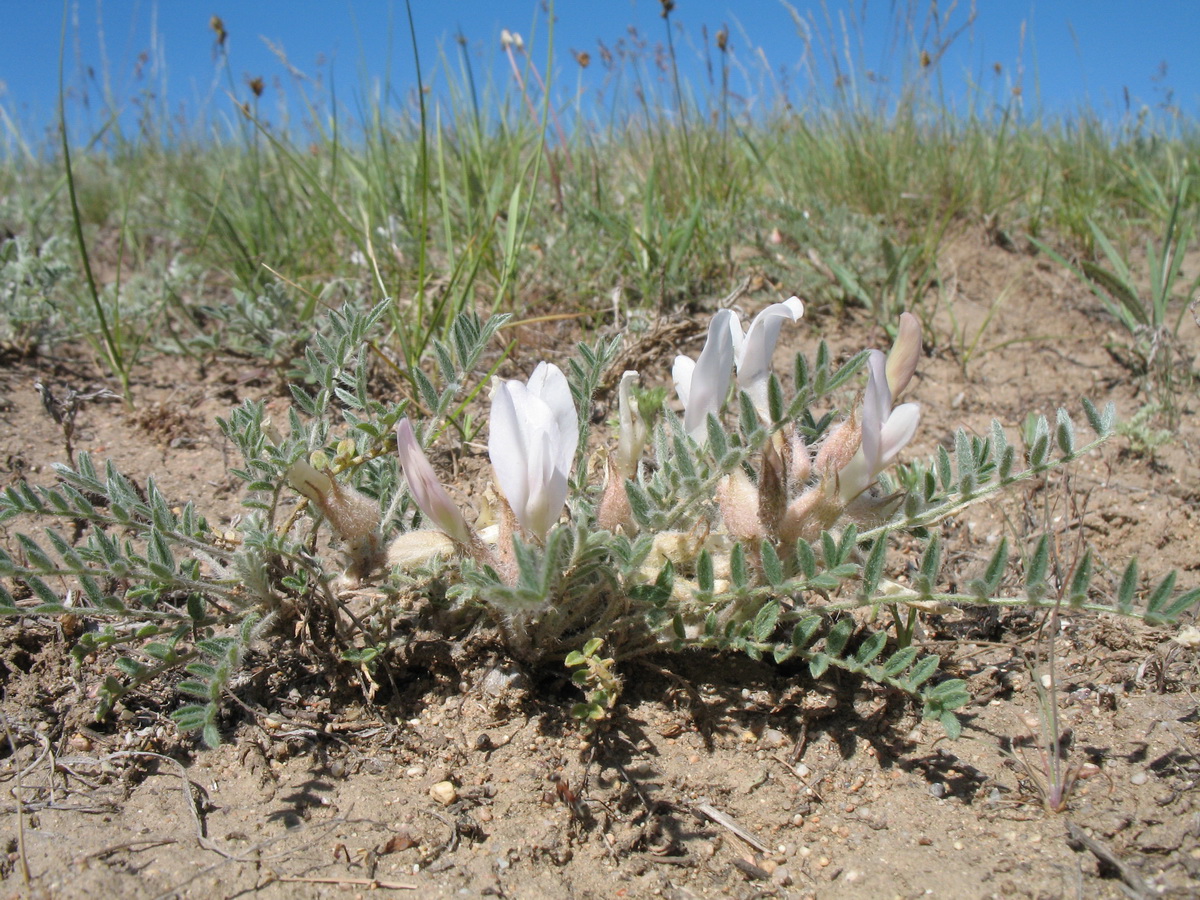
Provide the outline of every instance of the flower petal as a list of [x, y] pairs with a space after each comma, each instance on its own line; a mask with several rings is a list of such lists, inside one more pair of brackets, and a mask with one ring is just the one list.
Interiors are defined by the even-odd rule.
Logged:
[[871, 350], [868, 357], [869, 378], [863, 401], [862, 434], [862, 442], [861, 449], [868, 467], [873, 472], [879, 471], [880, 447], [880, 433], [891, 410], [891, 396], [887, 384], [884, 354], [877, 350]]
[[675, 360], [672, 371], [672, 377], [676, 391], [685, 410], [689, 407], [690, 395], [690, 389], [696, 362], [687, 356], [679, 355]]
[[838, 490], [842, 500], [848, 502], [856, 497], [869, 487], [874, 480], [875, 475], [866, 459], [864, 451], [861, 447], [850, 462], [837, 473]]
[[514, 397], [516, 387], [524, 393], [524, 386], [517, 382], [503, 382], [496, 390], [492, 399], [489, 435], [489, 454], [499, 487], [514, 512], [525, 507], [529, 492], [526, 462], [527, 451], [521, 422]]
[[888, 385], [893, 398], [898, 397], [907, 385], [915, 372], [921, 353], [921, 330], [919, 322], [911, 313], [906, 312], [901, 315], [897, 336], [887, 357], [886, 372]]
[[684, 427], [687, 432], [698, 442], [703, 441], [706, 435], [708, 413], [719, 414], [727, 396], [734, 362], [734, 326], [740, 338], [740, 327], [733, 312], [723, 308], [715, 314], [711, 321], [707, 340], [692, 373], [688, 401], [685, 405]]
[[918, 403], [905, 403], [893, 409], [880, 433], [880, 458], [877, 473], [889, 467], [894, 461], [900, 450], [910, 442], [915, 434], [920, 418], [920, 408]]
[[579, 427], [578, 416], [567, 378], [558, 366], [542, 361], [535, 369], [528, 382], [529, 392], [547, 405], [553, 417], [555, 437], [554, 443], [556, 466], [569, 473], [572, 466], [578, 442]]
[[515, 380], [505, 382], [494, 392], [489, 440], [489, 452], [499, 485], [517, 522], [527, 531], [542, 539], [558, 518], [566, 501], [569, 477], [578, 443], [578, 418], [565, 374], [553, 364], [540, 363], [527, 384]]
[[555, 448], [552, 432], [544, 426], [551, 420], [543, 419], [530, 423], [533, 430], [525, 435], [528, 439], [526, 465], [529, 490], [527, 499], [522, 508], [513, 507], [513, 511], [522, 527], [542, 539], [558, 518], [566, 497], [566, 478], [555, 465]]
[[444, 533], [465, 546], [471, 542], [470, 530], [461, 512], [440, 483], [433, 469], [415, 436], [411, 423], [407, 418], [402, 418], [396, 427], [397, 445], [399, 459], [411, 492], [419, 508]]
[[744, 339], [737, 348], [737, 381], [740, 389], [748, 393], [759, 413], [764, 419], [768, 417], [767, 402], [767, 384], [769, 377], [772, 357], [784, 321], [797, 321], [804, 313], [804, 304], [797, 296], [786, 301], [768, 306], [755, 317]]

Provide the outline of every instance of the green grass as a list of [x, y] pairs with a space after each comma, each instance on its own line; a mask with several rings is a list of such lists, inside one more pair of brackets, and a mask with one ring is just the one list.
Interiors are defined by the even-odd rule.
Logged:
[[[510, 53], [512, 69], [497, 77], [480, 76], [465, 49], [440, 54], [410, 45], [422, 75], [412, 101], [395, 101], [396, 91], [361, 90], [354, 116], [298, 85], [300, 113], [282, 125], [262, 120], [254, 90], [232, 78], [236, 61], [221, 55], [215, 64], [237, 103], [186, 132], [166, 117], [165, 104], [145, 103], [135, 135], [123, 134], [112, 118], [66, 144], [40, 148], [4, 115], [8, 152], [0, 171], [0, 222], [36, 249], [63, 235], [61, 223], [77, 221], [78, 279], [58, 279], [44, 298], [64, 326], [38, 343], [90, 337], [100, 360], [124, 386], [135, 363], [153, 349], [216, 353], [208, 311], [238, 291], [245, 305], [279, 287], [294, 294], [288, 304], [269, 303], [278, 331], [305, 333], [319, 312], [346, 302], [392, 298], [388, 355], [409, 372], [462, 309], [577, 315], [584, 323], [604, 321], [616, 287], [627, 310], [650, 313], [703, 304], [730, 292], [750, 266], [769, 269], [776, 282], [840, 309], [860, 307], [886, 327], [903, 307], [919, 313], [937, 302], [938, 252], [947, 235], [978, 226], [1024, 250], [1034, 238], [1085, 269], [1097, 260], [1116, 269], [1113, 254], [1163, 234], [1168, 219], [1191, 228], [1200, 196], [1200, 140], [1194, 123], [1135, 121], [1115, 130], [1086, 110], [1061, 121], [1031, 116], [1014, 97], [974, 97], [965, 113], [946, 109], [939, 65], [914, 66], [886, 100], [819, 84], [804, 108], [793, 108], [767, 68], [755, 74], [765, 93], [747, 100], [730, 91], [730, 56], [708, 36], [715, 71], [707, 86], [680, 82], [672, 43], [664, 62], [648, 48], [606, 60], [605, 95], [595, 102], [550, 81], [584, 75], [547, 33]], [[815, 43], [835, 58], [833, 32]], [[912, 34], [915, 23], [898, 18], [895, 28]]]

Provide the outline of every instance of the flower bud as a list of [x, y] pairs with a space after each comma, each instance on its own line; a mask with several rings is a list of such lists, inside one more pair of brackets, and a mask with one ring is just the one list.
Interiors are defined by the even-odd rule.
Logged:
[[758, 515], [766, 534], [773, 536], [777, 534], [787, 505], [787, 483], [783, 458], [776, 446], [775, 441], [771, 440], [766, 443], [762, 456], [758, 488]]
[[822, 477], [830, 477], [848, 464], [858, 451], [862, 438], [862, 430], [856, 416], [852, 413], [850, 418], [835, 428], [825, 439], [816, 457], [815, 466], [817, 473]]
[[624, 479], [616, 463], [611, 458], [608, 462], [608, 478], [602, 498], [597, 511], [597, 521], [601, 528], [614, 532], [622, 530], [627, 534], [633, 534], [636, 529]]
[[794, 430], [790, 437], [789, 484], [794, 490], [808, 481], [812, 471], [812, 459], [811, 454], [801, 434]]
[[473, 534], [460, 511], [441, 484], [415, 436], [411, 423], [407, 418], [402, 418], [396, 428], [398, 456], [411, 494], [421, 511], [442, 531], [462, 546], [470, 546], [474, 541]]
[[634, 371], [625, 371], [620, 379], [618, 396], [619, 410], [619, 433], [616, 466], [621, 478], [632, 478], [636, 475], [638, 463], [648, 438], [648, 427], [640, 411], [638, 402], [632, 394], [632, 386], [638, 379], [638, 373]]
[[827, 490], [824, 485], [818, 485], [811, 488], [791, 503], [785, 511], [779, 530], [780, 540], [788, 547], [792, 547], [800, 539], [811, 542], [817, 539], [822, 532], [833, 526], [841, 515], [844, 507], [837, 492]]
[[373, 569], [378, 562], [380, 536], [378, 530], [381, 519], [381, 511], [377, 502], [363, 495], [350, 486], [340, 484], [305, 461], [299, 460], [288, 469], [286, 476], [290, 485], [310, 500], [324, 515], [334, 533], [345, 545], [345, 551], [350, 558], [349, 572], [357, 577], [363, 577]]
[[917, 318], [910, 313], [906, 312], [901, 314], [897, 336], [887, 357], [886, 366], [886, 380], [894, 401], [909, 383], [916, 369], [921, 353], [921, 329]]
[[765, 534], [759, 514], [759, 492], [742, 469], [736, 468], [718, 484], [717, 497], [724, 523], [728, 532], [738, 541], [757, 542], [764, 538]]

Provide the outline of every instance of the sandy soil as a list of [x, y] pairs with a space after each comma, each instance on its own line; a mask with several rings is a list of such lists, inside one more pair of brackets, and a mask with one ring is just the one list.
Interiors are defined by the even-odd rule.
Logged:
[[[1162, 631], [1103, 616], [1068, 615], [1050, 636], [1043, 617], [1019, 613], [933, 619], [921, 639], [973, 688], [963, 739], [951, 742], [900, 698], [847, 678], [813, 682], [803, 670], [699, 653], [630, 665], [621, 712], [602, 736], [585, 740], [567, 712], [579, 698], [561, 670], [521, 671], [483, 639], [458, 645], [420, 634], [417, 652], [392, 664], [397, 685], [371, 704], [279, 639], [264, 643], [221, 723], [228, 743], [212, 751], [177, 733], [167, 716], [180, 702], [170, 683], [137, 695], [107, 722], [93, 721], [90, 698], [107, 662], [72, 670], [69, 628], [8, 621], [0, 625], [0, 676], [10, 737], [0, 752], [0, 894], [55, 897], [342, 897], [381, 891], [424, 897], [1055, 897], [1196, 896], [1200, 891], [1200, 659]], [[925, 456], [958, 425], [983, 430], [995, 416], [1015, 433], [1025, 412], [1068, 407], [1082, 423], [1079, 397], [1114, 401], [1126, 420], [1146, 402], [1103, 344], [1117, 333], [1084, 290], [1044, 262], [1002, 250], [970, 232], [944, 249], [942, 296], [913, 395], [924, 406], [921, 433], [909, 454]], [[1119, 436], [1064, 477], [1053, 476], [997, 503], [974, 508], [946, 532], [953, 573], [973, 577], [1002, 533], [1019, 542], [1048, 522], [1065, 548], [1086, 540], [1116, 572], [1134, 555], [1147, 575], [1179, 567], [1181, 588], [1195, 586], [1200, 565], [1197, 395], [1181, 395], [1178, 433], [1150, 456]], [[152, 474], [169, 498], [194, 499], [213, 522], [238, 513], [233, 453], [212, 421], [247, 396], [272, 397], [273, 383], [244, 363], [206, 369], [167, 358], [138, 372], [135, 412], [98, 399], [82, 403], [72, 442], [140, 480]], [[50, 463], [66, 458], [62, 429], [43, 411], [37, 380], [61, 396], [102, 386], [95, 366], [65, 353], [0, 367], [0, 483], [51, 483]], [[1058, 711], [1067, 742], [1062, 765], [1075, 780], [1065, 811], [1047, 812], [1039, 790], [1038, 690], [1029, 662], [1043, 663], [1054, 649]], [[825, 336], [840, 354], [871, 338], [862, 317], [812, 309], [801, 326], [783, 332], [781, 359]], [[1007, 294], [970, 360], [964, 354], [1000, 292]], [[525, 343], [525, 370], [564, 334]], [[1186, 353], [1200, 351], [1200, 330], [1188, 318], [1182, 333]], [[643, 378], [666, 383], [672, 346]], [[775, 298], [766, 290], [742, 301], [751, 312]]]

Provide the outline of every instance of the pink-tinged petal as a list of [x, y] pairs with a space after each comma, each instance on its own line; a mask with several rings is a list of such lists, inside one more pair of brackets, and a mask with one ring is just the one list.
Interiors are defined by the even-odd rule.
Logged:
[[877, 473], [889, 467], [895, 460], [899, 453], [914, 437], [920, 418], [920, 409], [918, 403], [906, 403], [895, 408], [889, 416], [880, 434], [880, 458]]
[[772, 358], [784, 321], [797, 321], [804, 313], [804, 303], [796, 296], [785, 301], [768, 306], [756, 316], [737, 350], [737, 381], [740, 389], [748, 393], [760, 415], [767, 419], [767, 388]]
[[718, 310], [711, 321], [707, 340], [692, 372], [688, 402], [685, 406], [684, 426], [686, 431], [698, 442], [703, 441], [706, 435], [708, 413], [718, 414], [724, 404], [732, 377], [734, 358], [734, 337], [733, 326], [737, 324], [735, 315], [730, 309]]
[[885, 359], [883, 353], [877, 350], [871, 350], [868, 357], [869, 378], [863, 401], [862, 432], [862, 442], [861, 449], [868, 467], [877, 472], [880, 455], [880, 433], [891, 409], [891, 397], [887, 385], [885, 370]]
[[416, 438], [409, 420], [404, 417], [396, 426], [398, 456], [410, 490], [421, 511], [444, 533], [464, 546], [471, 543], [470, 529], [460, 511], [438, 480], [434, 471]]
[[911, 313], [906, 312], [901, 315], [897, 336], [888, 355], [886, 368], [887, 382], [893, 398], [898, 397], [910, 381], [916, 370], [921, 352], [921, 330], [919, 322]]

